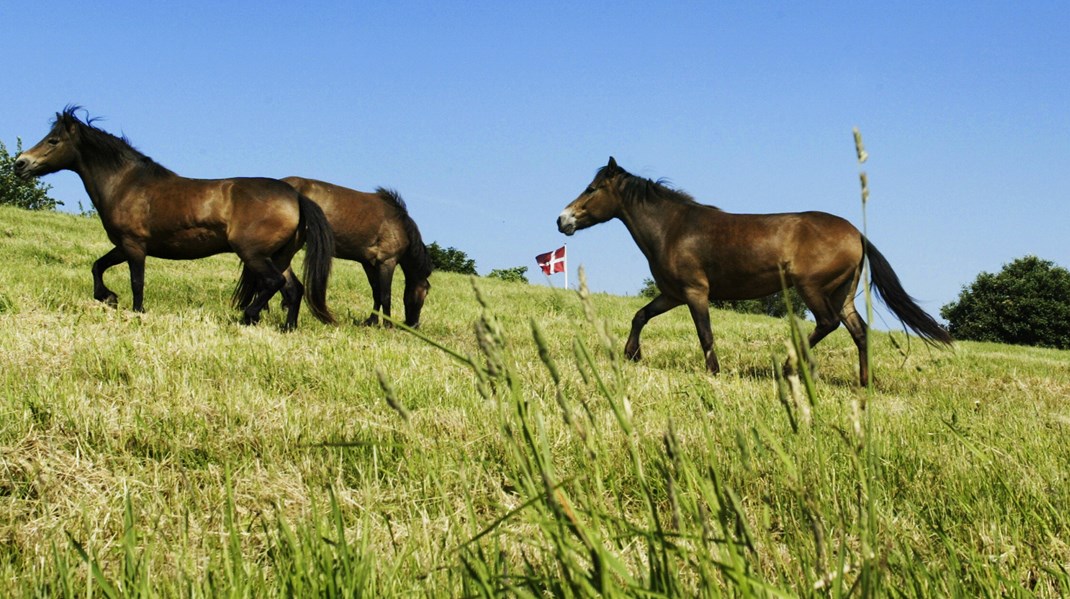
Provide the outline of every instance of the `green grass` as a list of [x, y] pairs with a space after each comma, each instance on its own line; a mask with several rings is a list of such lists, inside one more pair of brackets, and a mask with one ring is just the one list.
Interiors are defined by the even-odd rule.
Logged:
[[644, 332], [644, 362], [635, 365], [620, 358], [631, 317], [644, 300], [596, 294], [584, 300], [575, 293], [485, 279], [449, 275], [436, 273], [419, 334], [357, 326], [371, 308], [365, 280], [355, 263], [336, 261], [329, 302], [345, 324], [326, 327], [303, 313], [296, 332], [281, 334], [282, 311], [275, 307], [258, 327], [242, 327], [228, 300], [240, 269], [233, 255], [192, 262], [148, 261], [144, 315], [131, 313], [128, 272], [123, 265], [106, 275], [121, 307], [112, 310], [92, 300], [91, 263], [110, 247], [97, 219], [0, 207], [0, 254], [6, 259], [0, 287], [0, 596], [277, 596], [668, 595], [1058, 596], [1070, 593], [1070, 402], [1069, 353], [971, 342], [941, 352], [898, 334], [876, 333], [871, 341], [875, 384], [871, 393], [856, 388], [857, 355], [847, 333], [839, 330], [814, 350], [819, 377], [808, 395], [804, 372], [778, 377], [791, 345], [789, 321], [715, 311], [713, 318], [722, 374], [707, 376], [687, 310], [675, 310], [653, 321]]

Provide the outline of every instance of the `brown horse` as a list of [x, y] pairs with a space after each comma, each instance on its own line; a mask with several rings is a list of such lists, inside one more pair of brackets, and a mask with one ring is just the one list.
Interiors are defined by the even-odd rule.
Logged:
[[379, 311], [389, 317], [391, 313], [391, 286], [395, 269], [399, 264], [405, 274], [404, 304], [405, 308], [405, 324], [413, 328], [419, 325], [421, 311], [430, 286], [428, 279], [432, 271], [431, 259], [417, 226], [409, 214], [404, 201], [395, 191], [379, 188], [373, 193], [367, 193], [320, 181], [298, 177], [287, 177], [282, 180], [319, 205], [323, 210], [335, 236], [335, 257], [359, 262], [363, 267], [372, 290], [374, 309], [364, 324], [377, 325]]
[[[193, 179], [181, 177], [134, 149], [125, 138], [116, 137], [75, 116], [80, 107], [69, 106], [57, 116], [49, 133], [36, 145], [18, 156], [14, 171], [27, 178], [66, 169], [78, 173], [114, 247], [93, 264], [94, 298], [110, 305], [117, 305], [117, 295], [105, 286], [102, 275], [109, 268], [127, 261], [129, 265], [134, 311], [143, 312], [144, 265], [147, 256], [171, 259], [195, 259], [226, 252], [237, 253], [251, 277], [244, 277], [235, 292], [235, 304], [244, 310], [243, 324], [256, 323], [270, 298], [280, 290], [290, 306], [283, 329], [295, 328], [302, 295], [306, 293], [311, 312], [323, 322], [335, 321], [324, 301], [333, 253], [333, 237], [321, 208], [282, 182], [265, 178]], [[283, 275], [302, 243], [307, 243], [305, 266], [307, 289], [297, 280]]]
[[686, 303], [694, 321], [709, 372], [716, 374], [719, 370], [709, 318], [709, 300], [753, 299], [781, 291], [781, 272], [789, 286], [794, 286], [816, 320], [816, 328], [809, 338], [811, 348], [843, 323], [851, 334], [860, 355], [860, 385], [868, 385], [866, 325], [855, 309], [854, 298], [866, 257], [870, 263], [874, 287], [889, 308], [908, 327], [928, 342], [952, 343], [951, 336], [906, 293], [888, 262], [855, 227], [843, 219], [823, 212], [772, 214], [732, 214], [697, 202], [687, 194], [624, 171], [612, 157], [583, 192], [557, 218], [558, 229], [565, 235], [617, 217], [623, 222], [646, 257], [660, 294], [635, 314], [624, 352], [631, 359], [640, 360], [640, 331], [651, 318]]

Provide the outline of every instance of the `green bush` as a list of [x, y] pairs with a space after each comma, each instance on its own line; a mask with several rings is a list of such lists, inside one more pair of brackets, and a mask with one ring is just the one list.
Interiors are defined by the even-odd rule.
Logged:
[[1035, 256], [1025, 256], [1005, 265], [998, 274], [982, 272], [972, 284], [963, 288], [957, 300], [946, 305], [941, 309], [941, 315], [948, 320], [950, 334], [959, 339], [1070, 349], [1070, 271]]
[[14, 165], [17, 156], [22, 150], [21, 139], [17, 139], [15, 155], [9, 154], [7, 147], [0, 140], [0, 205], [10, 205], [31, 210], [53, 210], [62, 203], [48, 196], [47, 193], [51, 186], [41, 183], [39, 178], [25, 179], [15, 174]]
[[477, 275], [476, 268], [474, 259], [469, 258], [464, 252], [453, 247], [443, 248], [436, 242], [433, 242], [426, 247], [432, 260], [435, 271], [444, 272], [454, 272], [462, 274]]
[[503, 269], [494, 269], [486, 276], [489, 278], [495, 278], [510, 282], [528, 283], [529, 282], [525, 274], [528, 269], [524, 266], [520, 266], [516, 267]]

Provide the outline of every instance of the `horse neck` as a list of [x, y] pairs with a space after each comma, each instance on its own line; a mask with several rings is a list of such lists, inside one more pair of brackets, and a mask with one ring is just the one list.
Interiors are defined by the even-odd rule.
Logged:
[[120, 194], [116, 192], [124, 181], [135, 175], [137, 171], [145, 168], [131, 161], [124, 161], [118, 165], [99, 160], [88, 160], [81, 158], [72, 170], [80, 177], [92, 203], [98, 212], [105, 214], [118, 200]]
[[618, 217], [624, 224], [641, 250], [648, 259], [662, 254], [662, 247], [666, 241], [666, 231], [671, 224], [683, 215], [688, 207], [684, 205], [668, 201], [654, 201], [650, 202], [636, 201], [623, 203]]

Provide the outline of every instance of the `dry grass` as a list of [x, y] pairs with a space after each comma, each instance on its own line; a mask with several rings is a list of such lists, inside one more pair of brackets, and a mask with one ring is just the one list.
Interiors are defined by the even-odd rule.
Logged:
[[[588, 542], [619, 562], [602, 591], [631, 593], [814, 593], [814, 585], [845, 590], [868, 575], [875, 591], [913, 594], [1033, 592], [1046, 597], [1067, 592], [1070, 431], [1070, 357], [1066, 352], [966, 343], [947, 353], [880, 333], [872, 340], [876, 389], [867, 396], [854, 387], [857, 355], [846, 333], [836, 332], [814, 352], [821, 370], [810, 425], [794, 432], [778, 398], [776, 373], [787, 352], [785, 321], [719, 312], [713, 316], [723, 374], [706, 376], [688, 314], [681, 309], [659, 317], [644, 331], [644, 363], [624, 363], [616, 357], [639, 299], [594, 295], [592, 321], [576, 294], [490, 280], [479, 280], [485, 311], [465, 277], [436, 273], [421, 334], [471, 360], [470, 365], [405, 332], [353, 326], [326, 327], [304, 315], [296, 333], [280, 334], [278, 308], [259, 327], [242, 327], [227, 302], [239, 269], [232, 255], [189, 263], [148, 262], [145, 315], [106, 308], [91, 300], [90, 265], [108, 247], [98, 221], [0, 208], [0, 251], [8, 258], [0, 300], [0, 573], [2, 595], [93, 593], [212, 595], [227, 587], [255, 594], [327, 594], [328, 580], [367, 593], [476, 594], [493, 592], [583, 594], [585, 586], [551, 586], [567, 567], [581, 580], [592, 568]], [[337, 263], [329, 300], [338, 314], [361, 321], [370, 305], [363, 277], [351, 263]], [[555, 383], [530, 331], [537, 320], [560, 380]], [[109, 273], [109, 284], [129, 306], [126, 269]], [[408, 419], [385, 402], [377, 369], [392, 388]], [[479, 344], [476, 322], [494, 323], [498, 331]], [[542, 468], [557, 482], [563, 500], [546, 493]], [[741, 543], [703, 541], [706, 527]], [[600, 322], [606, 323], [612, 352], [605, 351]], [[863, 424], [864, 452], [852, 441]], [[658, 570], [662, 550], [672, 568]]]

